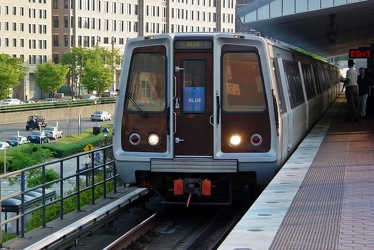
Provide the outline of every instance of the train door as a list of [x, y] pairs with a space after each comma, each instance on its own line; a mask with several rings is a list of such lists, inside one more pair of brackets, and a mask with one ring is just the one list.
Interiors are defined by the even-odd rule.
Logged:
[[195, 53], [183, 52], [175, 52], [174, 57], [174, 62], [175, 90], [173, 102], [174, 102], [174, 152], [176, 157], [181, 156], [212, 156], [213, 152], [213, 117], [212, 119], [213, 111], [213, 75], [212, 60], [213, 54], [193, 51]]

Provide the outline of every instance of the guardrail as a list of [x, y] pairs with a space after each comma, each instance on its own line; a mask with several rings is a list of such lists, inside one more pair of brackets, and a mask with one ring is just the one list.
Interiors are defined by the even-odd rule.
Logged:
[[72, 99], [50, 102], [45, 102], [41, 101], [34, 103], [23, 104], [9, 105], [0, 105], [0, 113], [5, 113], [16, 112], [41, 110], [48, 109], [74, 107], [86, 106], [90, 106], [96, 103], [96, 104], [100, 105], [101, 104], [109, 104], [117, 102], [115, 97], [108, 97], [106, 98], [101, 98], [94, 100], [85, 99], [71, 100]]
[[[24, 237], [26, 228], [26, 221], [35, 211], [41, 211], [42, 217], [41, 219], [42, 227], [46, 227], [46, 208], [53, 204], [59, 204], [59, 213], [60, 219], [64, 219], [64, 212], [66, 208], [64, 204], [64, 200], [74, 197], [76, 198], [76, 211], [80, 211], [82, 206], [81, 196], [83, 192], [91, 191], [91, 204], [95, 204], [95, 188], [101, 186], [103, 191], [103, 198], [107, 198], [108, 188], [113, 192], [117, 192], [117, 188], [123, 185], [117, 173], [112, 155], [112, 144], [102, 148], [78, 154], [57, 160], [40, 164], [20, 170], [0, 175], [0, 191], [4, 185], [2, 180], [8, 180], [8, 178], [18, 178], [20, 184], [19, 191], [15, 190], [9, 195], [4, 197], [0, 194], [0, 203], [2, 210], [5, 214], [5, 221], [2, 221], [0, 216], [0, 228], [5, 228], [6, 233], [12, 227], [11, 233], [16, 233], [19, 237]], [[27, 176], [31, 173], [37, 172], [42, 173], [41, 184], [33, 187], [27, 187]], [[46, 170], [55, 168], [60, 178], [50, 181], [46, 181]], [[93, 160], [86, 161], [88, 158]], [[34, 194], [39, 192], [41, 195]], [[14, 216], [8, 216], [9, 213]], [[16, 226], [16, 230], [12, 229]], [[3, 238], [0, 238], [1, 243]]]

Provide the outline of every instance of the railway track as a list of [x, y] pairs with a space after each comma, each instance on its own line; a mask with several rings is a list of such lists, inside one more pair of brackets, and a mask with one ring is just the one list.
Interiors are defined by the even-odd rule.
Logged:
[[[160, 198], [151, 192], [146, 192], [139, 197], [130, 199], [127, 205], [119, 205], [116, 212], [107, 212], [85, 226], [82, 225], [71, 233], [59, 238], [54, 244], [50, 244], [46, 247], [36, 247], [39, 249], [62, 249], [66, 250], [105, 249], [111, 250], [118, 249], [128, 249], [132, 250], [147, 249], [216, 249], [238, 221], [248, 209], [251, 203], [234, 203], [230, 206], [192, 206], [188, 207], [173, 205], [167, 206], [162, 204]], [[48, 241], [47, 237], [44, 242]]]
[[242, 216], [248, 209], [248, 204], [234, 204], [230, 206], [203, 206], [198, 206], [186, 208], [181, 206], [171, 206], [165, 207], [155, 213], [112, 243], [103, 249], [109, 250], [130, 249], [136, 250], [141, 249], [151, 250], [156, 249], [216, 249]]

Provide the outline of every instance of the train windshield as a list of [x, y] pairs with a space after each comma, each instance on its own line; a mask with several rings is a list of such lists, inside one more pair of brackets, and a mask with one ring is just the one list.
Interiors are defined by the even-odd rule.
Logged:
[[262, 74], [261, 74], [259, 58], [257, 54], [252, 52], [227, 52], [223, 54], [222, 65], [223, 103], [223, 109], [228, 112], [257, 112], [264, 111], [266, 108]]
[[165, 71], [166, 67], [166, 59], [164, 54], [158, 53], [138, 53], [133, 55], [130, 71], [130, 77], [128, 83], [127, 95], [126, 109], [131, 112], [139, 112], [143, 113], [156, 112], [160, 112], [165, 110], [165, 97], [166, 75]]

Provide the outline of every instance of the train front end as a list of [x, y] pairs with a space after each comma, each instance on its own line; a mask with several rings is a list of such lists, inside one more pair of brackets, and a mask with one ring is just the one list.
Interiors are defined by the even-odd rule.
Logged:
[[231, 34], [200, 33], [167, 34], [130, 39], [126, 47], [120, 81], [120, 91], [116, 106], [116, 117], [114, 126], [113, 147], [117, 170], [125, 183], [142, 187], [154, 188], [167, 203], [230, 204], [236, 194], [241, 194], [245, 191], [251, 192], [250, 188], [260, 184], [266, 185], [274, 175], [278, 166], [276, 119], [273, 102], [270, 65], [267, 53], [265, 40], [258, 37], [246, 38]]

